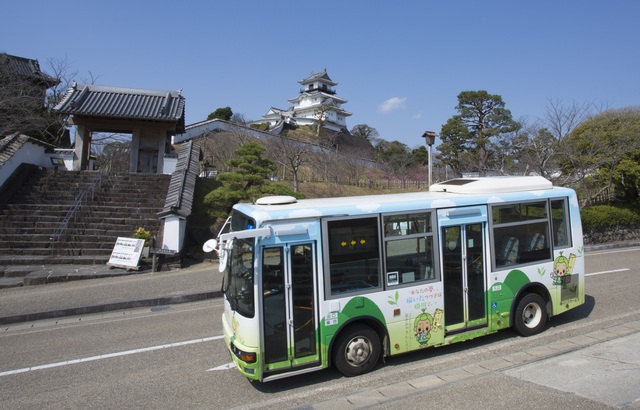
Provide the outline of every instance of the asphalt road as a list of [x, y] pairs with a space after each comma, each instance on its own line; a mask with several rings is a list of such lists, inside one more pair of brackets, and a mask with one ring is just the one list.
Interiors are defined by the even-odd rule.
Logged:
[[[264, 384], [250, 382], [229, 366], [230, 359], [221, 337], [221, 299], [163, 307], [140, 309], [11, 325], [0, 330], [0, 402], [4, 409], [134, 408], [430, 408], [448, 409], [473, 408], [592, 408], [639, 407], [640, 365], [635, 347], [639, 341], [638, 332], [608, 341], [597, 340], [599, 334], [619, 326], [640, 321], [640, 247], [587, 253], [586, 305], [553, 319], [544, 333], [525, 339], [508, 330], [469, 342], [412, 353], [388, 359], [371, 373], [355, 378], [345, 378], [332, 369]], [[472, 377], [455, 377], [464, 369], [481, 368], [481, 363], [497, 363], [505, 357], [515, 357], [569, 340], [586, 339], [592, 341], [577, 351], [477, 373]], [[419, 389], [402, 390], [408, 380]], [[386, 391], [391, 394], [372, 400]], [[620, 351], [615, 358], [607, 356]]]

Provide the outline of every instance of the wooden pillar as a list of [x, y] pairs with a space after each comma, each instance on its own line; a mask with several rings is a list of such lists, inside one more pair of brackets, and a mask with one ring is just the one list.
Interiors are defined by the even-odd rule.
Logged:
[[132, 131], [132, 139], [130, 149], [130, 167], [129, 172], [134, 173], [138, 172], [138, 162], [140, 145], [141, 131], [140, 127], [135, 127]]
[[[158, 153], [157, 162], [157, 171], [158, 175], [163, 173], [164, 162], [164, 158], [166, 142], [166, 137], [163, 137], [165, 138], [159, 136], [157, 139], [157, 149]], [[159, 130], [159, 134], [165, 135], [163, 134], [165, 134], [164, 130]]]
[[91, 143], [91, 131], [84, 125], [79, 124], [77, 127], [77, 131], [74, 143], [75, 145], [73, 164], [73, 170], [87, 170], [89, 162], [89, 155]]

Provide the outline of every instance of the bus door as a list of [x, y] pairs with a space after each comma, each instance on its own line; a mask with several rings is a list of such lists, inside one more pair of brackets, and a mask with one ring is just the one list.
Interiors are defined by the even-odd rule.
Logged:
[[274, 371], [283, 371], [289, 368], [310, 365], [319, 361], [318, 337], [316, 329], [318, 313], [317, 308], [316, 293], [314, 243], [297, 243], [263, 248], [261, 257], [262, 275], [262, 306], [260, 310], [262, 317], [261, 327], [262, 333], [263, 371], [267, 374]]
[[487, 224], [487, 206], [468, 207], [438, 210], [438, 222], [440, 229], [441, 259], [444, 301], [445, 334], [459, 332], [474, 328], [487, 326], [486, 299], [485, 293], [486, 285], [486, 262], [485, 243]]

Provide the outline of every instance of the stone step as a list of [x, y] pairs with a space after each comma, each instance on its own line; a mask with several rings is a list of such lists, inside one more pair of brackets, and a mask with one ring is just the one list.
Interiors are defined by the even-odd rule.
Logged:
[[83, 256], [63, 255], [13, 255], [9, 256], [5, 255], [0, 255], [0, 265], [53, 265], [65, 264], [84, 265], [103, 265], [107, 263], [110, 255], [106, 257], [102, 255], [87, 255]]
[[[25, 203], [13, 203], [5, 206], [2, 210], [2, 214], [7, 215], [24, 214], [25, 212], [38, 214], [51, 215], [66, 215], [70, 208], [70, 204], [52, 206], [48, 205]], [[84, 213], [109, 212], [123, 214], [123, 208], [122, 203], [115, 204], [111, 203], [103, 205], [95, 204], [83, 205], [79, 207], [77, 212]], [[141, 206], [129, 207], [126, 211], [127, 215], [134, 215], [142, 213], [155, 215], [162, 207], [157, 206], [157, 202], [151, 206]]]
[[[85, 226], [103, 224], [123, 224], [128, 225], [137, 221], [146, 224], [152, 224], [158, 220], [156, 214], [136, 214], [124, 216], [111, 212], [96, 215], [90, 214], [78, 214], [73, 216], [69, 221], [70, 225], [75, 222], [81, 223]], [[65, 219], [66, 214], [47, 215], [29, 214], [11, 214], [9, 215], [0, 215], [0, 228], [4, 226], [33, 226], [38, 224], [57, 225]], [[124, 223], [120, 222], [113, 221], [124, 221]]]
[[[92, 242], [104, 241], [111, 238], [124, 237], [132, 237], [137, 228], [132, 226], [124, 227], [119, 226], [110, 228], [102, 227], [95, 227], [84, 229], [66, 229], [62, 234], [65, 240], [81, 242], [83, 241]], [[55, 230], [37, 230], [30, 231], [24, 230], [20, 232], [12, 232], [4, 229], [0, 231], [0, 243], [7, 243], [35, 241], [43, 242], [52, 240]], [[147, 226], [147, 230], [153, 235], [157, 235], [160, 227], [151, 227]]]
[[[93, 221], [89, 219], [76, 222], [70, 221], [67, 225], [65, 231], [70, 232], [78, 231], [78, 234], [85, 234], [95, 232], [123, 232], [129, 232], [133, 233], [137, 228], [141, 226], [150, 231], [158, 231], [162, 223], [157, 219], [128, 219], [106, 218]], [[30, 221], [13, 221], [15, 222], [4, 224], [0, 224], [0, 234], [6, 235], [15, 234], [37, 234], [46, 235], [54, 232], [62, 226], [60, 221], [40, 221], [36, 222]]]
[[[98, 186], [93, 185], [97, 173], [84, 171], [52, 172], [37, 170], [14, 191], [10, 203], [0, 208], [0, 256], [14, 264], [19, 260], [29, 264], [36, 260], [42, 263], [45, 258], [57, 258], [56, 263], [64, 263], [69, 259], [83, 259], [82, 264], [95, 260], [99, 263], [107, 262], [118, 237], [131, 237], [140, 225], [156, 236], [162, 226], [156, 214], [162, 210], [170, 180], [169, 175], [129, 174], [104, 174]], [[64, 232], [58, 241], [52, 242], [51, 238], [60, 225], [80, 192], [91, 187], [96, 189], [86, 195], [76, 213], [68, 223]], [[0, 264], [8, 264], [0, 258]]]
[[30, 256], [53, 256], [57, 255], [70, 256], [92, 256], [109, 257], [113, 249], [113, 244], [111, 247], [102, 249], [100, 248], [82, 248], [66, 246], [61, 246], [53, 248], [42, 248], [38, 247], [26, 248], [0, 248], [1, 255], [6, 256], [19, 256], [23, 257]]
[[0, 248], [20, 250], [34, 248], [50, 248], [53, 246], [67, 246], [73, 248], [78, 248], [89, 247], [103, 249], [108, 248], [112, 248], [118, 237], [125, 237], [132, 238], [131, 234], [126, 235], [109, 235], [99, 236], [85, 235], [61, 238], [55, 245], [52, 245], [54, 242], [50, 236], [43, 237], [41, 236], [32, 236], [26, 241], [24, 235], [13, 240], [4, 239], [0, 240]]

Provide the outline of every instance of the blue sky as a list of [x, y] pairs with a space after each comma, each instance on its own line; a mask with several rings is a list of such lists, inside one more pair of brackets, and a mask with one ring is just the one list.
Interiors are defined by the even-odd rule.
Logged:
[[412, 148], [423, 144], [422, 133], [426, 130], [438, 131], [455, 112], [459, 92], [482, 89], [501, 96], [515, 118], [533, 121], [543, 117], [550, 100], [567, 106], [575, 103], [595, 103], [608, 109], [640, 105], [640, 0], [442, 1], [336, 1], [161, 1], [44, 1], [3, 1], [3, 23], [0, 27], [0, 52], [36, 59], [45, 67], [49, 59], [65, 59], [79, 73], [76, 81], [85, 82], [92, 74], [98, 85], [165, 90], [181, 90], [186, 99], [186, 124], [200, 121], [217, 108], [228, 106], [248, 120], [259, 119], [270, 107], [289, 108], [288, 99], [296, 97], [300, 88], [298, 81], [325, 68], [337, 84], [337, 95], [349, 101], [342, 107], [354, 114], [347, 119], [348, 129], [359, 123], [376, 128], [383, 139], [400, 141]]

